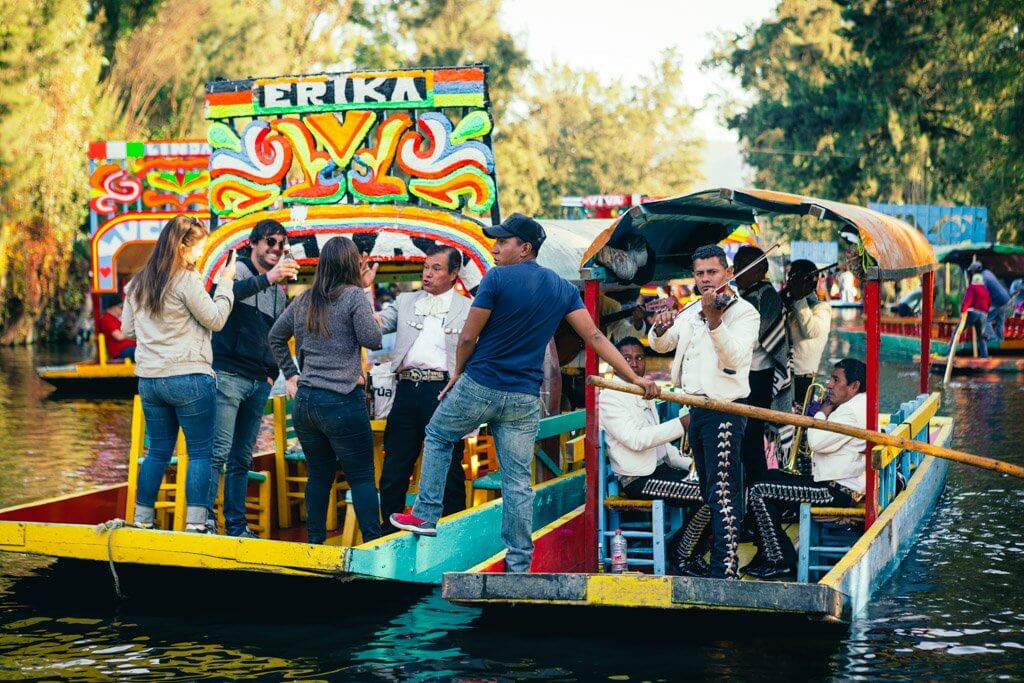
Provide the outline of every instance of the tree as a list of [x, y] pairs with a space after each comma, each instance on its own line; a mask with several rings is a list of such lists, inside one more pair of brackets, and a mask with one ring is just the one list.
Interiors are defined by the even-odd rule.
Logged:
[[709, 61], [737, 74], [754, 102], [729, 118], [728, 123], [738, 132], [759, 185], [859, 203], [875, 202], [987, 204], [999, 238], [1020, 239], [1016, 228], [1021, 218], [1021, 114], [1024, 86], [1020, 65], [1024, 8], [1009, 0], [989, 0], [969, 4], [946, 0], [862, 0], [855, 2], [782, 0], [773, 17], [743, 34], [726, 39]]
[[678, 101], [677, 94], [684, 87], [678, 56], [670, 50], [635, 87], [617, 80], [602, 86], [598, 74], [557, 64], [530, 77], [530, 85], [511, 108], [526, 111], [501, 128], [495, 142], [503, 203], [507, 209], [545, 215], [557, 215], [561, 196], [604, 193], [638, 193], [661, 196], [682, 194], [700, 177], [697, 168], [700, 147], [691, 130], [693, 110]]
[[[0, 136], [5, 142], [0, 148], [0, 330], [0, 343], [33, 341], [36, 317], [63, 289], [75, 234], [85, 217], [86, 161], [82, 150], [90, 123], [90, 110], [102, 57], [92, 41], [91, 32], [80, 3], [70, 0], [0, 0], [0, 22], [4, 36], [0, 49]], [[68, 293], [80, 302], [85, 293]]]

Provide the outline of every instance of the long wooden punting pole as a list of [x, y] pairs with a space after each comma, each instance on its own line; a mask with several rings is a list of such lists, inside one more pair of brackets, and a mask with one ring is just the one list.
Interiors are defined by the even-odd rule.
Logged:
[[951, 378], [953, 364], [955, 359], [957, 347], [967, 319], [967, 312], [964, 312], [962, 315], [958, 325], [952, 338], [950, 346], [947, 351], [947, 364], [943, 380], [943, 384], [948, 384]]
[[[833, 432], [869, 441], [880, 445], [900, 448], [986, 469], [1024, 479], [1024, 468], [998, 460], [954, 450], [928, 443], [843, 424], [835, 423], [801, 415], [712, 399], [707, 397], [661, 391], [660, 398], [674, 403], [734, 414], [765, 421]], [[588, 376], [588, 384], [598, 387], [643, 396], [643, 390], [638, 386], [597, 376]]]

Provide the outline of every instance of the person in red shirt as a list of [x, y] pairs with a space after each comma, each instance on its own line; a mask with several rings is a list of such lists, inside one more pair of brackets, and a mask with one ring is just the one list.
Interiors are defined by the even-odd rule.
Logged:
[[98, 332], [104, 335], [108, 358], [113, 359], [131, 359], [134, 363], [136, 346], [136, 342], [126, 337], [121, 331], [122, 298], [113, 295], [110, 300], [103, 315], [99, 319], [97, 326]]
[[[985, 328], [989, 310], [991, 306], [991, 297], [981, 274], [973, 274], [970, 283], [965, 293], [961, 308], [961, 313], [967, 313], [967, 326], [971, 327], [978, 342], [978, 352], [980, 357], [987, 358], [988, 354], [987, 340], [985, 336]], [[947, 354], [956, 351], [948, 348]]]

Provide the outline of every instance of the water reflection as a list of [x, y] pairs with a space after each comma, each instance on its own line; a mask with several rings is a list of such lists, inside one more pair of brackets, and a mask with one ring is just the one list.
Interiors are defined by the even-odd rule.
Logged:
[[80, 350], [39, 350], [28, 348], [0, 348], [0, 436], [4, 445], [0, 452], [0, 502], [6, 506], [82, 490], [96, 486], [125, 480], [131, 412], [130, 400], [48, 399], [53, 390], [35, 375], [35, 365], [76, 361]]

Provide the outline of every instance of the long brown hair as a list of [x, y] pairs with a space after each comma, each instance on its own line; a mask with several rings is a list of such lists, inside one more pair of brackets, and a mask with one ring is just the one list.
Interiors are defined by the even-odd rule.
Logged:
[[154, 315], [162, 313], [164, 295], [170, 282], [180, 273], [194, 267], [185, 261], [182, 247], [191, 247], [209, 234], [208, 228], [193, 216], [177, 215], [168, 221], [161, 232], [155, 246], [143, 268], [133, 279], [131, 283], [130, 295], [136, 305]]
[[360, 256], [357, 246], [351, 239], [343, 236], [335, 236], [326, 242], [320, 252], [317, 269], [309, 294], [309, 302], [306, 318], [306, 331], [323, 336], [331, 336], [326, 322], [328, 305], [339, 297], [345, 288], [351, 286], [362, 288]]

